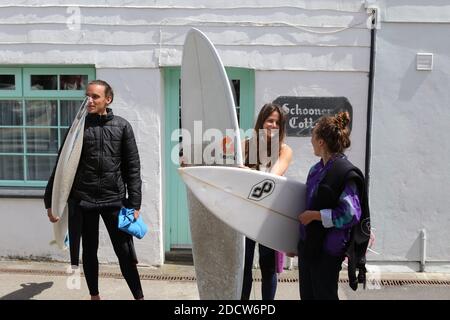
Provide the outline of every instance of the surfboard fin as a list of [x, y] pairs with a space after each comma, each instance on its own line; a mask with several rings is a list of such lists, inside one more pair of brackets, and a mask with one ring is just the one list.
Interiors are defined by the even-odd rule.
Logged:
[[70, 246], [68, 234], [66, 234], [66, 236], [64, 240], [64, 244], [62, 246], [58, 245], [57, 241], [54, 239], [49, 242], [49, 245], [52, 246], [57, 246], [59, 249], [64, 250], [64, 251], [69, 249], [69, 244]]
[[69, 247], [69, 238], [68, 233], [67, 233], [64, 240], [64, 245], [67, 247]]

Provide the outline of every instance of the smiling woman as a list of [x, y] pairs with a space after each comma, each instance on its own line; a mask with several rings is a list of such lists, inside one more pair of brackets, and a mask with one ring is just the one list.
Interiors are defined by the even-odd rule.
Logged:
[[[269, 172], [276, 175], [283, 176], [287, 170], [292, 160], [292, 150], [285, 142], [285, 130], [286, 116], [281, 106], [273, 103], [268, 103], [263, 106], [258, 115], [254, 129], [254, 133], [252, 138], [245, 141], [245, 165], [250, 168], [265, 172]], [[274, 300], [277, 286], [277, 273], [281, 273], [284, 258], [283, 253], [274, 250], [261, 244], [258, 244], [259, 254], [259, 260], [262, 277], [262, 283], [261, 287], [263, 300]], [[246, 238], [245, 249], [245, 260], [243, 286], [241, 300], [249, 300], [252, 287], [252, 269], [256, 242], [250, 238]]]

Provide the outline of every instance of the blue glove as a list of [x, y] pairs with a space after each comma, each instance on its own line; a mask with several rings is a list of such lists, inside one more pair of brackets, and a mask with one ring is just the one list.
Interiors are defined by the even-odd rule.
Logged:
[[131, 208], [127, 208], [123, 207], [120, 211], [118, 215], [118, 225], [119, 229], [139, 239], [143, 238], [147, 232], [148, 228], [144, 222], [141, 215], [139, 215], [138, 219], [134, 219], [134, 212], [135, 210]]

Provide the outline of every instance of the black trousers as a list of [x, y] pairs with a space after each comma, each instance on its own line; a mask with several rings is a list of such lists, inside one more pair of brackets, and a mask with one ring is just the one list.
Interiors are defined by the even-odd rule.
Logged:
[[101, 216], [109, 234], [115, 253], [118, 258], [122, 274], [126, 281], [135, 299], [143, 298], [143, 294], [137, 267], [137, 259], [132, 236], [118, 229], [118, 219], [119, 207], [105, 207], [93, 209], [86, 209], [78, 205], [73, 202], [69, 202], [69, 233], [71, 265], [79, 265], [79, 260], [80, 236], [82, 240], [82, 251], [83, 269], [88, 287], [91, 295], [98, 295], [98, 272], [99, 270], [97, 254], [99, 242], [99, 217]]
[[[276, 262], [274, 250], [259, 244], [258, 243], [259, 253], [259, 261], [262, 278], [262, 300], [274, 300], [277, 286]], [[243, 282], [241, 300], [249, 300], [252, 287], [252, 270], [255, 246], [256, 242], [246, 237], [245, 250], [245, 258]]]
[[299, 276], [300, 296], [301, 300], [339, 300], [338, 293], [338, 287], [339, 275], [344, 257], [331, 256], [323, 251], [318, 258], [312, 259], [305, 257], [302, 242], [300, 242], [298, 247], [299, 255]]

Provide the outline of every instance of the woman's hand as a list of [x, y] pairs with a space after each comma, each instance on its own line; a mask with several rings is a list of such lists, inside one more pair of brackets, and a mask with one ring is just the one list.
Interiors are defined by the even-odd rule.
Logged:
[[314, 220], [321, 221], [321, 215], [319, 211], [317, 211], [307, 210], [300, 214], [298, 218], [301, 223], [305, 225], [307, 225]]
[[139, 210], [135, 210], [134, 212], [134, 216], [135, 220], [137, 220], [139, 216], [140, 212], [140, 208]]
[[59, 221], [60, 217], [57, 217], [53, 216], [52, 209], [50, 208], [47, 209], [47, 214], [50, 222], [55, 223]]

